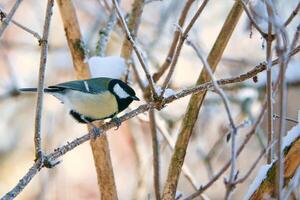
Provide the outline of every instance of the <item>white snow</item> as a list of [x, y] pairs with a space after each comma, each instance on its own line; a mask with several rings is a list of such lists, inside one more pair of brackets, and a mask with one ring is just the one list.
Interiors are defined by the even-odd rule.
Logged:
[[102, 57], [95, 56], [90, 58], [89, 58], [88, 62], [91, 74], [91, 77], [95, 78], [98, 77], [106, 77], [119, 79], [125, 74], [127, 66], [125, 60], [122, 58], [118, 56], [114, 56]]
[[[266, 177], [267, 172], [274, 162], [270, 163], [272, 164], [261, 166], [261, 167], [255, 179], [250, 186], [244, 198], [244, 200], [248, 200], [251, 196], [256, 190], [262, 182]], [[284, 148], [288, 146], [299, 137], [300, 137], [300, 123], [299, 123], [298, 124], [288, 131], [287, 135], [283, 138], [282, 150], [284, 150]], [[298, 123], [299, 121], [299, 119], [298, 118]], [[299, 115], [298, 117], [299, 118]]]
[[270, 169], [274, 162], [271, 163], [266, 165], [261, 166], [261, 167], [255, 179], [251, 184], [246, 194], [243, 199], [246, 200], [250, 199], [250, 198], [252, 195], [260, 185], [266, 177], [268, 170]]
[[[167, 98], [171, 96], [176, 94], [177, 93], [173, 90], [169, 88], [166, 88], [165, 92], [163, 96], [165, 98]], [[156, 85], [155, 90], [158, 96], [159, 95], [160, 95], [162, 91], [162, 88], [158, 86], [157, 87]]]
[[300, 138], [300, 124], [298, 120], [298, 124], [295, 126], [290, 130], [289, 130], [287, 135], [283, 138], [282, 149], [283, 151], [285, 147], [290, 146], [293, 141], [295, 141], [299, 136]]

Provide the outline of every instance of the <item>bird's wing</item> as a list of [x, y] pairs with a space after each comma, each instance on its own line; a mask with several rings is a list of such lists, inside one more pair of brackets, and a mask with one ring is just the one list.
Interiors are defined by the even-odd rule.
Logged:
[[53, 86], [49, 86], [49, 89], [55, 88], [63, 90], [68, 89], [74, 90], [86, 93], [90, 93], [95, 94], [101, 93], [108, 90], [108, 85], [111, 79], [112, 78], [108, 78], [102, 77], [100, 78], [95, 78], [83, 80], [71, 81], [58, 84]]

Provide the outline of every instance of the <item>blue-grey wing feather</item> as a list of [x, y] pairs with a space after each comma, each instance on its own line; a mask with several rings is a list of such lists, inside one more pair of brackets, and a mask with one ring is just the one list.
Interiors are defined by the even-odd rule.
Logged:
[[111, 79], [112, 78], [108, 78], [103, 77], [99, 78], [95, 78], [83, 80], [71, 81], [58, 84], [53, 86], [49, 86], [49, 89], [55, 88], [60, 89], [63, 91], [67, 89], [75, 90], [80, 91], [86, 93], [90, 93], [94, 94], [103, 93], [101, 92], [107, 91], [108, 85]]

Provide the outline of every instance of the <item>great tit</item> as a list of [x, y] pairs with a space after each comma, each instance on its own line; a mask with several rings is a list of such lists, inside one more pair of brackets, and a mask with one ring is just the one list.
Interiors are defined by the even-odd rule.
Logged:
[[[115, 117], [119, 113], [125, 109], [131, 104], [133, 100], [139, 101], [139, 99], [136, 95], [134, 90], [128, 85], [119, 79], [115, 79], [103, 77], [98, 77], [100, 78], [95, 78], [83, 80], [78, 80], [61, 83], [56, 85], [50, 86], [44, 89], [44, 92], [51, 94], [57, 98], [70, 109], [70, 113], [78, 122], [83, 123], [90, 123], [96, 120], [102, 120]], [[20, 91], [23, 92], [37, 92], [37, 88], [21, 88]]]

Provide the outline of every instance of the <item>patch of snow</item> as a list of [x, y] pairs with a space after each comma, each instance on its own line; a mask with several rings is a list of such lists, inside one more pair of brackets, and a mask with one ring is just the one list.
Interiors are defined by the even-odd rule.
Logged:
[[[260, 185], [262, 182], [266, 177], [268, 171], [273, 164], [274, 162], [274, 160], [271, 164], [262, 166], [261, 167], [255, 179], [250, 186], [244, 198], [244, 200], [248, 200]], [[300, 123], [298, 123], [298, 124], [288, 131], [287, 135], [283, 138], [283, 141], [282, 150], [284, 150], [284, 148], [288, 146], [299, 137], [300, 137]], [[299, 119], [299, 116], [298, 117]]]
[[[177, 93], [173, 90], [169, 88], [166, 88], [166, 89], [163, 96], [165, 98], [167, 98], [171, 96], [176, 94]], [[157, 87], [156, 85], [155, 90], [158, 96], [161, 95], [162, 91], [162, 88], [158, 86]]]
[[266, 177], [267, 175], [268, 170], [270, 169], [274, 162], [271, 163], [266, 165], [261, 166], [261, 167], [255, 179], [251, 184], [246, 194], [243, 199], [246, 200], [250, 199], [250, 198], [252, 195], [260, 185]]
[[92, 77], [94, 78], [99, 77], [107, 77], [112, 78], [119, 79], [125, 74], [127, 66], [125, 60], [122, 58], [118, 56], [114, 56], [102, 57], [95, 56], [90, 58], [89, 58], [88, 62], [90, 70], [91, 76]]
[[300, 138], [300, 123], [297, 123], [299, 124], [295, 126], [290, 130], [288, 131], [287, 135], [283, 138], [282, 149], [283, 151], [285, 147], [290, 146], [293, 141], [295, 141], [299, 136]]

